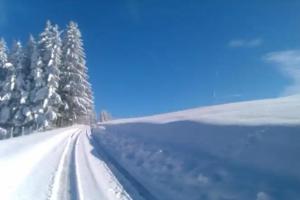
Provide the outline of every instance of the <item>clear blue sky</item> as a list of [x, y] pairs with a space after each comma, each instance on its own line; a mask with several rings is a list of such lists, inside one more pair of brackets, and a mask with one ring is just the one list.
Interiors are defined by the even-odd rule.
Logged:
[[256, 0], [252, 1], [182, 0], [81, 0], [53, 0], [49, 1], [33, 0], [0, 0], [0, 34], [10, 43], [14, 38], [26, 41], [29, 33], [36, 35], [43, 30], [46, 20], [49, 19], [63, 28], [70, 19], [78, 22], [82, 32], [86, 50], [89, 73], [95, 95], [97, 111], [105, 108], [117, 117], [138, 116], [171, 111], [207, 105], [244, 100], [256, 99], [280, 96], [291, 87], [296, 88], [300, 78], [292, 75], [295, 70], [287, 61], [293, 59], [297, 60], [300, 54], [298, 50], [300, 42], [300, 1], [292, 0]]

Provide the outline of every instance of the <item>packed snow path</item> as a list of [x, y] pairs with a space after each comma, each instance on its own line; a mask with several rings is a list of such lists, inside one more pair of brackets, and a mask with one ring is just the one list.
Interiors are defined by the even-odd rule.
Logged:
[[92, 144], [92, 139], [89, 128], [85, 126], [74, 126], [69, 128], [59, 129], [39, 134], [34, 134], [9, 140], [0, 141], [0, 195], [1, 199], [31, 200], [36, 199], [62, 200], [69, 199], [89, 199], [87, 200], [100, 199], [131, 199], [121, 186], [116, 178], [99, 155], [96, 155], [95, 148]]

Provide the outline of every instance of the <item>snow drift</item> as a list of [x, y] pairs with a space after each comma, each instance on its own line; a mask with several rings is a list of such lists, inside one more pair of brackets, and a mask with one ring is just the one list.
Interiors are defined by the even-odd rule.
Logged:
[[108, 123], [101, 124], [100, 128], [94, 130], [94, 136], [108, 153], [135, 179], [157, 199], [193, 199], [251, 200], [293, 200], [299, 199], [300, 195], [300, 104], [300, 96], [291, 96], [283, 98], [237, 103], [200, 108], [147, 117], [115, 120]]

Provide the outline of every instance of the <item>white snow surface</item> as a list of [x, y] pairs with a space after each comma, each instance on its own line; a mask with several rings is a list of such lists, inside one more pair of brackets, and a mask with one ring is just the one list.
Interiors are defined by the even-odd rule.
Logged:
[[112, 164], [121, 172], [120, 176], [116, 173], [117, 177], [125, 177], [126, 181], [119, 179], [127, 191], [130, 184], [138, 190], [140, 195], [146, 199], [177, 200], [261, 200], [299, 200], [300, 193], [300, 95], [286, 97], [229, 104], [199, 108], [164, 114], [138, 118], [121, 119], [99, 124], [99, 128], [94, 128], [92, 136], [96, 138], [100, 145], [114, 161]]
[[234, 125], [240, 124], [241, 125], [264, 125], [269, 124], [280, 125], [296, 125], [300, 124], [300, 95], [291, 96], [271, 99], [258, 100], [234, 103], [196, 108], [175, 112], [144, 117], [135, 118], [119, 119], [109, 122], [109, 124], [115, 124], [135, 122], [164, 123], [187, 120], [190, 121], [200, 122], [213, 124]]
[[298, 200], [300, 196], [300, 95], [281, 98], [228, 104], [194, 109], [146, 117], [116, 120], [100, 124], [91, 131], [89, 127], [80, 125], [48, 131], [0, 141], [0, 199], [17, 200], [66, 200], [70, 199], [89, 200], [120, 200], [187, 200]]
[[57, 200], [78, 199], [97, 200], [101, 199], [116, 200], [126, 200], [131, 199], [101, 157], [94, 152], [96, 147], [91, 144], [90, 131], [89, 127], [79, 125], [68, 128], [59, 129], [42, 133], [38, 133], [11, 139], [0, 141], [0, 199], [7, 200], [44, 200]]

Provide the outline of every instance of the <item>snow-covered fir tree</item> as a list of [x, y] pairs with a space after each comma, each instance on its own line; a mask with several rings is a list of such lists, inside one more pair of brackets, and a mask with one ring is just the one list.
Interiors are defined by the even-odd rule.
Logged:
[[0, 93], [0, 126], [5, 128], [9, 128], [14, 126], [13, 121], [12, 123], [13, 111], [12, 100], [13, 94], [16, 84], [16, 77], [15, 68], [12, 64], [8, 62], [7, 49], [6, 43], [5, 43], [4, 39], [1, 39], [0, 44], [0, 88], [1, 86]]
[[100, 113], [99, 118], [99, 122], [105, 122], [111, 120], [112, 118], [111, 114], [105, 110], [102, 110]]
[[14, 90], [13, 90], [11, 102], [10, 106], [12, 114], [13, 115], [11, 120], [14, 125], [14, 129], [16, 134], [20, 134], [23, 132], [22, 129], [25, 128], [26, 123], [25, 122], [26, 116], [28, 112], [28, 106], [27, 104], [29, 93], [28, 83], [29, 69], [27, 65], [25, 65], [25, 53], [24, 49], [23, 49], [20, 41], [15, 41], [11, 52], [9, 58], [10, 64], [11, 62], [15, 69], [16, 82]]
[[37, 63], [39, 69], [41, 67], [41, 80], [43, 80], [39, 87], [35, 89], [33, 100], [34, 105], [35, 105], [33, 110], [35, 115], [37, 126], [42, 128], [55, 127], [57, 123], [59, 116], [58, 110], [62, 102], [57, 90], [59, 86], [59, 79], [61, 63], [61, 44], [60, 33], [57, 25], [52, 25], [48, 20], [45, 30], [40, 34], [40, 38], [38, 44], [39, 55]]
[[7, 62], [7, 48], [5, 40], [2, 37], [0, 40], [0, 71], [1, 69], [0, 74], [0, 80], [2, 80], [4, 76], [4, 69]]
[[25, 59], [24, 59], [25, 77], [25, 86], [27, 93], [27, 97], [25, 103], [23, 103], [23, 107], [24, 107], [22, 111], [23, 117], [23, 125], [27, 130], [28, 132], [32, 131], [35, 127], [36, 125], [35, 123], [33, 110], [34, 106], [33, 99], [35, 95], [36, 90], [35, 89], [40, 87], [42, 82], [41, 77], [41, 72], [42, 74], [41, 68], [38, 67], [38, 55], [37, 44], [33, 36], [31, 34], [30, 36], [27, 45], [24, 51]]
[[0, 94], [0, 127], [3, 126], [7, 126], [7, 121], [10, 116], [9, 115], [9, 109], [4, 105], [7, 103], [8, 97], [3, 91], [4, 88], [6, 83], [6, 77], [7, 71], [6, 67], [7, 61], [7, 48], [6, 43], [3, 38], [1, 38], [0, 43], [0, 89], [1, 87]]
[[5, 70], [6, 72], [5, 68], [7, 61], [7, 48], [5, 40], [2, 37], [0, 40], [0, 87], [3, 83], [4, 85], [5, 75]]
[[48, 21], [44, 30], [39, 36], [38, 42], [31, 35], [25, 48], [23, 48], [20, 41], [14, 42], [12, 49], [9, 54], [4, 38], [0, 40], [0, 127], [5, 128], [10, 135], [13, 129], [14, 135], [19, 135], [23, 133], [24, 129], [29, 132], [35, 129], [41, 129], [50, 128], [77, 123], [84, 123], [88, 124], [95, 121], [94, 102], [94, 98], [89, 80], [82, 40], [80, 31], [76, 22], [70, 22], [64, 35], [62, 43], [60, 36], [60, 32], [57, 25], [53, 25]]
[[92, 90], [92, 86], [91, 83], [88, 83], [87, 88], [86, 86], [86, 90], [87, 98], [86, 97], [88, 104], [86, 105], [87, 107], [88, 113], [90, 113], [88, 117], [90, 123], [95, 123], [96, 121], [96, 114], [94, 104], [94, 95]]
[[28, 51], [31, 51], [31, 53], [28, 52], [30, 58], [28, 58], [28, 63], [30, 63], [30, 69], [31, 85], [30, 91], [29, 100], [31, 115], [33, 116], [33, 120], [29, 117], [28, 121], [32, 121], [31, 126], [34, 129], [38, 129], [39, 127], [43, 128], [43, 123], [45, 119], [44, 117], [43, 98], [46, 97], [46, 94], [43, 95], [39, 93], [43, 93], [46, 84], [45, 77], [45, 76], [43, 72], [43, 63], [41, 58], [39, 54], [38, 45], [38, 44], [33, 37], [30, 37], [28, 44]]
[[63, 123], [90, 123], [94, 108], [93, 96], [90, 84], [88, 80], [87, 69], [83, 44], [80, 31], [77, 24], [74, 22], [70, 22], [66, 30], [63, 38], [62, 57], [62, 66], [60, 84], [60, 93], [62, 98], [63, 104], [61, 108], [61, 112], [63, 115]]

